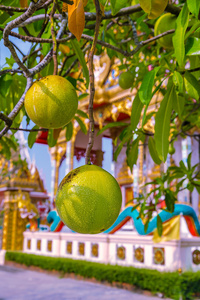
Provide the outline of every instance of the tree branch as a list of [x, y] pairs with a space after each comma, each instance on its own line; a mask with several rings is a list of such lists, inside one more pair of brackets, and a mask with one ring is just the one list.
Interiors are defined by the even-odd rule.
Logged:
[[54, 0], [53, 5], [52, 12], [51, 10], [50, 16], [51, 28], [51, 32], [53, 43], [53, 54], [54, 70], [53, 75], [57, 75], [58, 70], [57, 53], [57, 47], [56, 34], [54, 28], [54, 21], [53, 17], [56, 10], [56, 4], [55, 0]]
[[[1, 11], [12, 12], [26, 12], [28, 8], [10, 7], [12, 6], [10, 6], [0, 5], [0, 9]], [[47, 2], [45, 3], [40, 7], [36, 10], [41, 9], [46, 7], [53, 2], [53, 0], [48, 0], [49, 1], [45, 1]]]
[[44, 131], [44, 132], [49, 130], [44, 128], [35, 129], [31, 129], [17, 128], [10, 127], [9, 129], [12, 130], [18, 131], [31, 132], [35, 132]]
[[18, 27], [18, 25], [22, 23], [30, 17], [32, 16], [32, 15], [36, 10], [38, 8], [45, 3], [45, 0], [40, 0], [35, 4], [31, 3], [29, 7], [26, 12], [9, 23], [5, 28], [3, 32], [4, 45], [9, 48], [10, 51], [14, 59], [18, 65], [23, 71], [26, 77], [29, 77], [30, 75], [29, 71], [24, 65], [19, 58], [11, 42], [9, 41], [9, 37], [11, 30], [17, 27]]
[[89, 68], [90, 88], [89, 105], [88, 109], [89, 117], [89, 139], [86, 150], [85, 160], [85, 164], [91, 164], [90, 159], [90, 153], [92, 149], [94, 141], [94, 126], [93, 107], [93, 103], [95, 91], [94, 78], [94, 74], [93, 59], [97, 42], [101, 20], [102, 13], [100, 7], [99, 0], [95, 0], [96, 14], [96, 19], [95, 34], [92, 46], [90, 50], [88, 60]]
[[9, 73], [13, 74], [12, 73], [14, 74], [15, 73], [21, 73], [22, 75], [23, 71], [22, 70], [16, 69], [6, 69], [1, 71], [0, 72], [0, 76], [1, 76], [5, 74]]
[[7, 126], [11, 126], [12, 122], [12, 120], [8, 117], [2, 113], [0, 111], [0, 119], [4, 121], [5, 122]]
[[11, 126], [14, 119], [17, 115], [23, 106], [24, 100], [26, 93], [31, 86], [32, 84], [32, 79], [33, 78], [29, 77], [27, 79], [27, 84], [24, 92], [17, 104], [16, 104], [14, 108], [8, 116], [8, 119], [10, 119], [9, 124], [10, 125], [6, 125], [0, 133], [0, 138], [7, 133]]
[[[52, 48], [42, 61], [36, 66], [33, 68], [29, 70], [31, 72], [32, 76], [33, 76], [38, 73], [51, 61], [53, 53], [53, 48]], [[57, 40], [60, 40], [62, 37], [63, 33], [64, 33], [67, 22], [67, 19], [65, 18], [63, 18], [61, 22], [61, 25], [57, 35]]]

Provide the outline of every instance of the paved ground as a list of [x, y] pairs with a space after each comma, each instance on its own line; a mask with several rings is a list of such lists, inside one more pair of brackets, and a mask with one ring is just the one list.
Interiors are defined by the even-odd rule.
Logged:
[[134, 293], [126, 290], [106, 286], [99, 284], [78, 280], [66, 278], [62, 278], [38, 272], [20, 269], [8, 266], [0, 266], [0, 300], [127, 300], [159, 300], [159, 297], [152, 297]]

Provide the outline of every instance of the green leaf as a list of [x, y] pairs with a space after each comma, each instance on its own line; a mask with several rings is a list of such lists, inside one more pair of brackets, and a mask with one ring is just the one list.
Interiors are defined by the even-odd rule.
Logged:
[[175, 54], [177, 61], [180, 67], [184, 67], [185, 63], [185, 44], [184, 46], [185, 33], [188, 25], [189, 19], [189, 11], [187, 7], [187, 4], [185, 3], [176, 21], [176, 29], [174, 34], [172, 38]]
[[138, 92], [134, 99], [132, 104], [131, 119], [131, 129], [134, 131], [136, 128], [139, 122], [141, 115], [142, 110], [144, 106], [144, 105], [140, 100]]
[[200, 186], [195, 186], [196, 189], [199, 194], [200, 194]]
[[165, 202], [167, 209], [170, 213], [173, 213], [174, 212], [174, 208], [175, 200], [176, 200], [171, 191], [167, 190], [165, 194]]
[[161, 236], [162, 236], [163, 226], [162, 225], [162, 221], [159, 215], [157, 215], [157, 225], [158, 235]]
[[147, 73], [146, 73], [142, 81], [142, 83], [139, 90], [139, 96], [142, 103], [148, 105], [152, 97], [152, 89], [153, 87], [156, 74], [158, 71], [160, 67], [157, 67]]
[[192, 152], [190, 152], [187, 158], [187, 162], [188, 170], [192, 169], [191, 168], [191, 160]]
[[80, 94], [78, 98], [79, 101], [85, 98], [90, 94], [86, 93], [82, 93], [84, 94]]
[[[19, 16], [23, 14], [21, 13], [16, 13], [15, 11], [14, 15], [10, 16], [9, 18], [9, 22], [10, 22], [15, 19]], [[4, 27], [5, 24], [6, 26], [8, 22], [7, 18], [4, 22], [1, 22], [1, 26]]]
[[153, 160], [156, 164], [160, 165], [161, 161], [159, 157], [156, 149], [155, 142], [154, 138], [150, 136], [148, 142], [148, 146], [150, 154]]
[[179, 163], [181, 170], [186, 174], [188, 174], [188, 171], [183, 161], [181, 160]]
[[118, 127], [122, 127], [127, 126], [130, 124], [123, 122], [111, 122], [113, 123], [109, 123], [102, 128], [102, 129], [98, 131], [97, 136], [103, 133], [103, 132], [109, 128]]
[[8, 137], [4, 136], [6, 143], [9, 147], [10, 148], [11, 148], [15, 151], [17, 151], [18, 146], [17, 142], [14, 137], [15, 136]]
[[111, 6], [112, 14], [114, 15], [121, 9], [125, 7], [126, 7], [127, 1], [128, 0], [111, 0]]
[[53, 133], [53, 129], [50, 129], [48, 132], [47, 142], [48, 142], [49, 147], [54, 147], [56, 145], [57, 141], [57, 140], [54, 139]]
[[87, 134], [87, 129], [84, 123], [79, 117], [75, 116], [74, 118], [78, 123], [82, 131], [86, 136]]
[[181, 96], [178, 95], [175, 90], [175, 86], [173, 84], [172, 91], [172, 96], [173, 100], [172, 105], [173, 103], [173, 108], [177, 113], [180, 119], [181, 119], [182, 114], [184, 109], [185, 102], [185, 98]]
[[0, 95], [2, 95], [4, 97], [8, 96], [9, 90], [10, 92], [10, 87], [13, 81], [13, 79], [11, 75], [9, 74], [7, 74], [0, 77]]
[[75, 40], [71, 40], [71, 43], [74, 50], [78, 59], [79, 60], [81, 65], [82, 65], [83, 71], [83, 76], [85, 77], [86, 81], [86, 88], [88, 88], [89, 84], [89, 73], [88, 68], [86, 64], [84, 55], [81, 49], [78, 41], [74, 39]]
[[11, 156], [11, 152], [9, 147], [7, 143], [6, 142], [5, 137], [2, 137], [0, 140], [0, 145], [1, 145], [0, 149], [2, 146], [1, 152], [6, 158], [7, 159], [9, 160]]
[[43, 69], [40, 71], [40, 73], [43, 77], [46, 76], [54, 74], [53, 73], [54, 67], [54, 63], [52, 59], [49, 64]]
[[184, 81], [186, 90], [191, 97], [197, 100], [199, 99], [200, 95], [200, 86], [198, 81], [195, 76], [193, 76], [190, 72], [186, 71], [184, 75]]
[[169, 145], [169, 140], [170, 124], [172, 108], [173, 97], [171, 85], [171, 81], [169, 81], [167, 88], [167, 92], [164, 97], [160, 105], [160, 107], [157, 113], [156, 112], [155, 123], [155, 133], [154, 137], [155, 139], [156, 147], [159, 157], [162, 161], [166, 161]]
[[85, 118], [89, 119], [88, 118], [87, 112], [86, 114], [84, 111], [77, 109], [76, 113], [82, 117]]
[[[195, 56], [191, 56], [189, 57], [190, 63], [190, 67], [191, 69], [195, 69], [197, 65], [198, 67], [200, 64], [200, 54], [199, 56], [197, 55], [193, 55]], [[192, 72], [193, 77], [194, 75], [197, 80], [200, 78], [200, 70], [196, 70], [198, 71]]]
[[[38, 131], [33, 131], [29, 133], [28, 138], [28, 144], [29, 148], [32, 148], [34, 144], [38, 134]], [[40, 128], [36, 125], [31, 129], [38, 129]]]
[[10, 15], [5, 12], [0, 12], [0, 16], [1, 24], [6, 23], [6, 22], [10, 17]]
[[66, 127], [66, 140], [69, 141], [71, 140], [73, 133], [73, 126], [72, 122], [69, 122]]
[[131, 140], [133, 135], [132, 133], [129, 133], [126, 135], [125, 136], [118, 146], [115, 152], [114, 153], [114, 161], [117, 161], [117, 158], [122, 149], [124, 144], [130, 140]]
[[139, 139], [137, 138], [138, 139], [134, 140], [130, 147], [129, 151], [128, 149], [127, 159], [127, 163], [131, 170], [132, 173], [133, 165], [137, 163], [138, 153]]
[[173, 77], [173, 82], [175, 86], [175, 89], [178, 94], [183, 94], [183, 90], [184, 92], [183, 87], [184, 87], [183, 82], [183, 77], [179, 72], [175, 71], [174, 72], [173, 76], [172, 79]]
[[200, 55], [200, 39], [196, 37], [189, 37], [187, 40], [185, 48], [185, 51], [187, 56]]
[[108, 0], [99, 0], [100, 4], [101, 3], [104, 7], [105, 5]]
[[197, 19], [198, 19], [199, 12], [200, 6], [200, 1], [198, 0], [187, 0], [187, 3], [189, 11], [193, 14], [194, 14]]

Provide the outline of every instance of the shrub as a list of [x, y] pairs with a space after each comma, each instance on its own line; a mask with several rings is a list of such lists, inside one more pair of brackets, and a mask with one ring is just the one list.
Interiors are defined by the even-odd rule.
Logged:
[[126, 283], [130, 284], [140, 289], [148, 290], [152, 292], [158, 292], [162, 293], [167, 297], [176, 297], [182, 290], [182, 298], [185, 300], [194, 299], [194, 296], [200, 294], [200, 272], [185, 272], [180, 275], [176, 272], [160, 272], [156, 270], [139, 268], [121, 266], [117, 265], [110, 265], [80, 260], [75, 260], [66, 258], [42, 256], [18, 252], [6, 252], [6, 260], [15, 262], [29, 266], [36, 266], [48, 271], [55, 270], [64, 273], [73, 273], [76, 275], [80, 275], [86, 278], [94, 278], [99, 281]]

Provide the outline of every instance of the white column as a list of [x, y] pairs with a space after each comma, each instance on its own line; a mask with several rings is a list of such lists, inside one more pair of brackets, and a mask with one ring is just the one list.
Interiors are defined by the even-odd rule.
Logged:
[[55, 176], [56, 162], [57, 161], [52, 159], [51, 162], [51, 199], [53, 202], [54, 196], [54, 190]]

